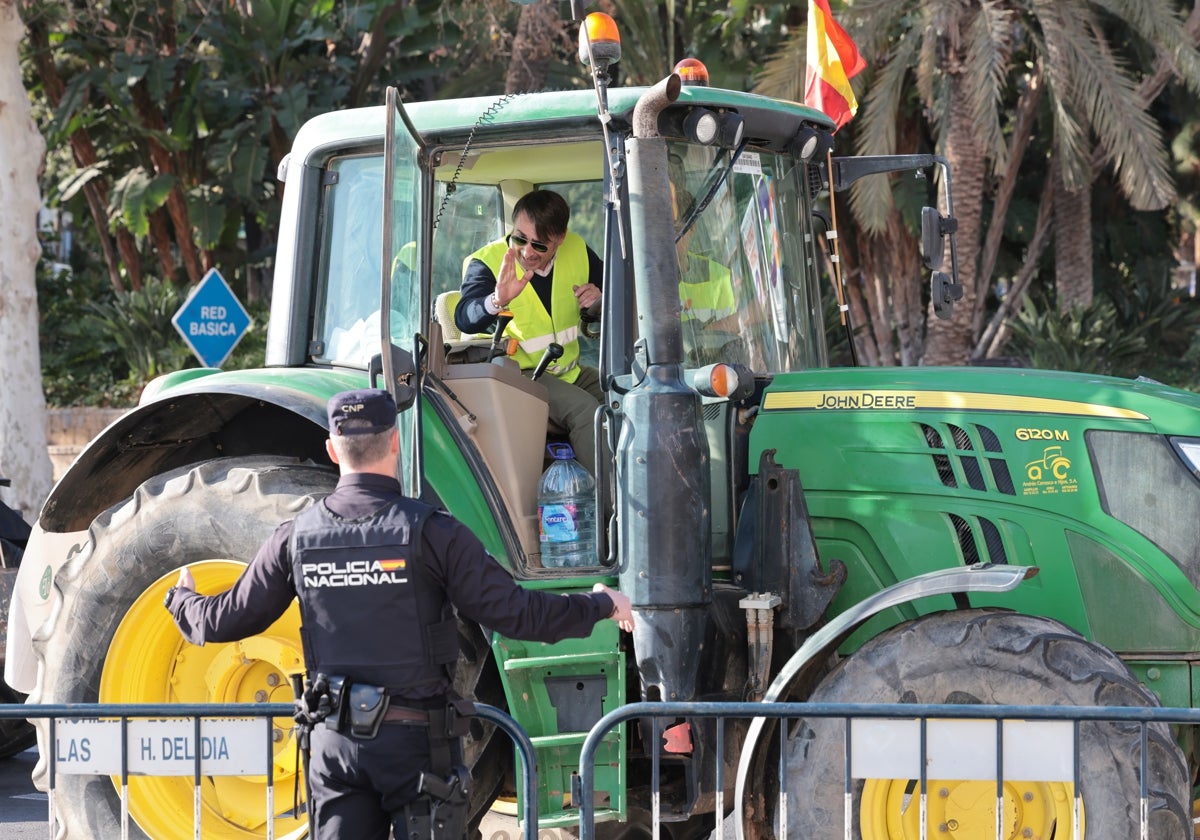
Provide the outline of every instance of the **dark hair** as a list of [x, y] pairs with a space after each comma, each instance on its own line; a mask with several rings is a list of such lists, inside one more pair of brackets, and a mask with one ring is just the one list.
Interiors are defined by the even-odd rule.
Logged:
[[523, 213], [528, 216], [535, 228], [534, 235], [544, 241], [548, 238], [556, 238], [564, 236], [567, 232], [570, 215], [570, 209], [564, 198], [557, 193], [549, 190], [534, 190], [521, 197], [514, 206], [512, 216], [514, 222], [519, 214]]

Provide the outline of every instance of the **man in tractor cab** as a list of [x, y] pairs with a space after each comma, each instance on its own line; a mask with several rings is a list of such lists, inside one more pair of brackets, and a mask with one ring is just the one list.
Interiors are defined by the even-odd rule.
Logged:
[[339, 393], [328, 402], [328, 455], [341, 471], [335, 491], [277, 528], [229, 590], [209, 597], [195, 593], [193, 576], [185, 565], [164, 603], [186, 639], [194, 644], [233, 641], [263, 632], [299, 598], [305, 665], [310, 679], [298, 717], [310, 739], [311, 758], [306, 759], [312, 832], [317, 840], [341, 837], [385, 840], [389, 837], [464, 838], [469, 795], [460, 741], [471, 707], [452, 691], [458, 652], [458, 615], [512, 638], [549, 642], [588, 636], [598, 622], [611, 618], [628, 632], [634, 627], [629, 597], [596, 583], [593, 592], [564, 595], [522, 588], [486, 551], [478, 539], [452, 516], [403, 495], [395, 474], [399, 450], [396, 403], [387, 391], [369, 389]]
[[730, 268], [692, 249], [698, 220], [690, 218], [696, 206], [695, 197], [687, 190], [672, 183], [671, 191], [677, 232], [684, 223], [691, 223], [679, 234], [676, 245], [680, 273], [679, 288], [685, 348], [688, 364], [698, 366], [715, 362], [744, 361], [736, 354], [730, 356], [729, 341], [735, 341], [738, 333], [737, 309]]
[[483, 247], [466, 257], [460, 299], [454, 314], [455, 325], [465, 334], [481, 333], [495, 326], [499, 314], [507, 309], [513, 316], [505, 331], [519, 341], [514, 357], [524, 372], [532, 373], [551, 344], [560, 346], [563, 354], [545, 368], [549, 376], [541, 379], [549, 391], [549, 420], [567, 430], [576, 459], [594, 476], [595, 472], [593, 421], [596, 409], [605, 398], [597, 369], [579, 363], [579, 334], [582, 322], [597, 320], [600, 312], [603, 263], [581, 237], [567, 230], [571, 212], [563, 196], [549, 190], [533, 190], [518, 199], [512, 211], [512, 233]]

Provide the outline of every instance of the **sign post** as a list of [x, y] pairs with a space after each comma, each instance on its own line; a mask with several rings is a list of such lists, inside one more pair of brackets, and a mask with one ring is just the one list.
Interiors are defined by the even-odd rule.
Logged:
[[204, 367], [218, 368], [224, 363], [249, 326], [250, 317], [217, 269], [209, 269], [201, 281], [191, 291], [183, 304], [172, 319], [173, 325]]

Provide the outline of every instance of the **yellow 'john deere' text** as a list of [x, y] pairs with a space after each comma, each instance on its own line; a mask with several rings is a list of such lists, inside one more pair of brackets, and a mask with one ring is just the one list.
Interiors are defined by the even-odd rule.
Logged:
[[1101, 417], [1148, 421], [1148, 416], [1138, 411], [1122, 407], [1049, 398], [987, 393], [947, 391], [857, 390], [830, 390], [773, 391], [765, 395], [762, 408], [767, 411], [794, 410], [931, 410], [992, 411], [1051, 414], [1069, 416]]

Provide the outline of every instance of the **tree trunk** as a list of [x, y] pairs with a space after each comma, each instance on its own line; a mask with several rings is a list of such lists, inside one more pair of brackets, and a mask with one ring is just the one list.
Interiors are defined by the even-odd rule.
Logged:
[[4, 362], [0, 367], [0, 476], [11, 479], [12, 487], [0, 488], [0, 496], [29, 522], [34, 522], [52, 483], [45, 428], [45, 403], [41, 380], [36, 283], [36, 266], [41, 251], [37, 236], [37, 216], [41, 201], [37, 179], [43, 160], [45, 144], [32, 117], [30, 103], [23, 85], [18, 50], [25, 33], [15, 0], [0, 0], [0, 148], [6, 149], [0, 179], [0, 357]]
[[539, 0], [522, 7], [506, 81], [505, 93], [512, 93], [542, 90], [545, 86], [554, 42], [559, 33], [560, 21], [555, 4], [549, 0]]
[[879, 234], [860, 237], [857, 244], [864, 294], [870, 314], [871, 332], [875, 342], [880, 366], [913, 365], [920, 359], [921, 334], [924, 318], [921, 296], [922, 276], [918, 244], [911, 232], [906, 228], [898, 210], [889, 214], [886, 229]]
[[[91, 179], [82, 189], [92, 218], [113, 289], [118, 292], [126, 291], [120, 268], [121, 262], [125, 260], [134, 288], [140, 288], [140, 264], [135, 247], [130, 252], [130, 243], [124, 241], [115, 246], [108, 229], [108, 181], [103, 177]], [[35, 65], [41, 77], [46, 97], [52, 107], [58, 108], [64, 95], [65, 87], [55, 64], [44, 21], [36, 21], [28, 28]], [[98, 157], [89, 133], [83, 128], [72, 131], [70, 139], [75, 162], [81, 169], [97, 164]]]
[[975, 309], [984, 302], [975, 292], [987, 155], [978, 143], [968, 102], [963, 89], [963, 56], [948, 62], [952, 79], [949, 123], [945, 137], [945, 152], [952, 174], [954, 208], [958, 221], [957, 246], [959, 280], [963, 289], [963, 297], [955, 304], [952, 319], [942, 319], [935, 316], [931, 305], [928, 311], [928, 330], [923, 363], [929, 365], [963, 365], [968, 364], [974, 342]]
[[150, 96], [147, 84], [143, 78], [131, 88], [131, 95], [134, 106], [145, 127], [149, 130], [145, 134], [151, 160], [157, 175], [176, 175], [178, 179], [168, 194], [165, 207], [175, 234], [174, 240], [175, 248], [168, 250], [166, 255], [159, 254], [160, 263], [169, 264], [169, 271], [164, 264], [164, 280], [171, 282], [175, 280], [173, 255], [177, 251], [182, 261], [190, 284], [197, 284], [202, 276], [201, 261], [193, 239], [193, 233], [180, 174], [177, 170], [173, 156], [156, 138], [156, 134], [164, 135], [168, 133], [167, 123], [163, 115]]
[[1068, 189], [1058, 175], [1058, 166], [1054, 168], [1057, 185], [1054, 207], [1055, 278], [1058, 312], [1065, 314], [1074, 309], [1089, 306], [1093, 300], [1093, 254], [1091, 234], [1091, 189], [1090, 182], [1076, 189]]

